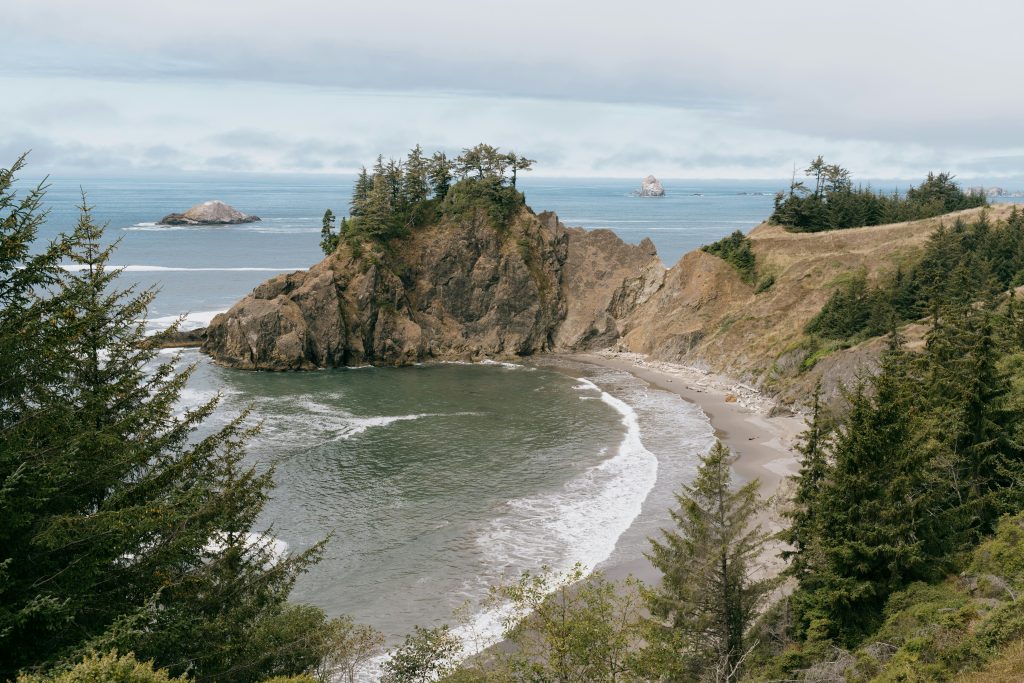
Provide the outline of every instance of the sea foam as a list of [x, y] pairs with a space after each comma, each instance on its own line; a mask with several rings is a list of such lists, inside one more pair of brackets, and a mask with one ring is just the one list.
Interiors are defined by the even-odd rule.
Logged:
[[[506, 512], [495, 519], [477, 540], [489, 566], [506, 579], [518, 578], [509, 573], [546, 566], [557, 572], [569, 571], [578, 562], [587, 574], [612, 554], [617, 541], [640, 513], [645, 499], [657, 481], [658, 459], [643, 445], [637, 413], [627, 403], [603, 390], [588, 379], [579, 378], [576, 390], [598, 392], [602, 401], [619, 413], [625, 432], [613, 456], [590, 468], [564, 485], [558, 493], [508, 500]], [[481, 612], [468, 625], [456, 630], [470, 651], [489, 646], [501, 639], [504, 621], [510, 613], [508, 606]]]

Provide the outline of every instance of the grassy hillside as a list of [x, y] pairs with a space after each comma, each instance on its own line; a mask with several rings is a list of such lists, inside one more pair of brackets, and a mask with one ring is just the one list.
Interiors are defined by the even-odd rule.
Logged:
[[[776, 225], [761, 224], [748, 235], [755, 258], [756, 282], [771, 276], [772, 287], [760, 288], [723, 259], [699, 249], [686, 255], [666, 274], [664, 287], [630, 319], [624, 341], [625, 348], [662, 360], [692, 364], [733, 375], [779, 393], [788, 401], [804, 398], [819, 376], [826, 375], [826, 393], [833, 391], [837, 383], [850, 381], [858, 368], [875, 357], [878, 345], [869, 341], [847, 349], [844, 344], [819, 345], [811, 341], [804, 328], [819, 312], [835, 290], [860, 272], [870, 284], [917, 260], [929, 236], [942, 225], [950, 226], [958, 219], [975, 220], [985, 212], [993, 222], [1006, 218], [1013, 208], [1008, 205], [997, 205], [917, 221], [829, 232], [795, 233]], [[912, 340], [915, 333], [912, 328], [907, 333]]]

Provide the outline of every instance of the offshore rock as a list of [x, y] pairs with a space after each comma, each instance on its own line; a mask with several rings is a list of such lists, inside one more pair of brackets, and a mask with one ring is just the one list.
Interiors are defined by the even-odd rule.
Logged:
[[525, 208], [504, 227], [478, 217], [443, 220], [384, 246], [366, 242], [354, 247], [344, 241], [335, 252], [308, 270], [272, 277], [224, 314], [216, 316], [207, 329], [204, 350], [221, 364], [243, 369], [292, 370], [359, 365], [404, 365], [430, 360], [472, 360], [523, 357], [537, 352], [595, 348], [621, 335], [620, 322], [659, 287], [665, 271], [649, 240], [638, 246], [626, 244], [609, 231], [566, 229], [552, 212], [537, 216]]
[[649, 175], [643, 179], [641, 189], [639, 192], [639, 196], [644, 197], [660, 197], [665, 196], [665, 191], [659, 180], [652, 175]]
[[162, 225], [220, 225], [241, 224], [261, 221], [259, 217], [243, 213], [223, 202], [218, 200], [211, 200], [192, 207], [183, 213], [172, 213], [162, 218], [157, 224]]

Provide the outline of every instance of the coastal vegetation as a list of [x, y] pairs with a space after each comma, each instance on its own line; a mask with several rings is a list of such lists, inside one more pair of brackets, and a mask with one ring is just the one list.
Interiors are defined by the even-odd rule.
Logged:
[[372, 169], [362, 168], [355, 182], [348, 212], [336, 230], [334, 210], [328, 210], [324, 215], [321, 246], [325, 254], [333, 253], [342, 239], [356, 246], [365, 240], [381, 242], [406, 235], [413, 229], [434, 223], [444, 217], [474, 216], [479, 212], [501, 226], [526, 205], [523, 196], [516, 188], [518, 173], [531, 170], [534, 161], [514, 152], [502, 152], [496, 147], [482, 143], [464, 150], [453, 160], [440, 151], [428, 156], [418, 144], [402, 160], [378, 158]]
[[777, 194], [774, 201], [774, 210], [768, 221], [781, 225], [794, 232], [810, 232], [886, 224], [926, 218], [951, 212], [985, 205], [987, 201], [983, 194], [969, 194], [964, 192], [949, 173], [929, 174], [921, 184], [908, 190], [904, 196], [896, 192], [889, 194], [877, 192], [868, 187], [854, 186], [850, 171], [837, 164], [829, 164], [820, 155], [803, 171], [807, 182], [793, 178], [789, 190]]
[[37, 186], [19, 196], [14, 186], [25, 157], [0, 172], [0, 548], [0, 680], [39, 673], [61, 680], [144, 680], [131, 661], [104, 656], [111, 652], [129, 653], [174, 677], [203, 681], [255, 681], [316, 670], [325, 661], [340, 662], [364, 656], [375, 636], [343, 619], [331, 620], [318, 608], [290, 603], [287, 598], [297, 577], [319, 559], [324, 541], [292, 554], [277, 551], [272, 537], [253, 528], [272, 486], [273, 471], [257, 471], [243, 462], [245, 443], [257, 430], [244, 412], [219, 429], [205, 424], [218, 399], [183, 409], [180, 395], [194, 368], [175, 370], [180, 358], [158, 353], [162, 336], [146, 337], [144, 319], [155, 292], [117, 287], [120, 270], [109, 265], [113, 247], [102, 245], [103, 233], [83, 195], [78, 224], [48, 244], [38, 244], [37, 233], [47, 215], [42, 206], [46, 186]]
[[[837, 288], [821, 310], [806, 326], [807, 333], [825, 338], [853, 342], [888, 333], [897, 326], [933, 315], [939, 310], [988, 298], [1024, 284], [1024, 214], [1014, 208], [1005, 221], [993, 223], [984, 215], [972, 223], [959, 219], [949, 227], [942, 226], [929, 236], [919, 259], [884, 276], [876, 284], [869, 284], [863, 271], [855, 273]], [[1015, 296], [1011, 301], [1013, 313], [1018, 314]]]
[[703, 246], [701, 250], [719, 257], [735, 268], [745, 282], [752, 283], [756, 278], [755, 256], [751, 248], [751, 240], [738, 229], [728, 236], [723, 238], [712, 244]]

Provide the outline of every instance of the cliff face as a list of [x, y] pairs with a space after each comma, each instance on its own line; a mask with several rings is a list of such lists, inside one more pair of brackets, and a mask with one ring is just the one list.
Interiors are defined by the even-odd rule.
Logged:
[[379, 246], [356, 253], [346, 244], [308, 271], [278, 276], [264, 283], [226, 313], [213, 318], [204, 348], [219, 363], [245, 369], [292, 370], [367, 364], [402, 365], [421, 361], [515, 357], [547, 350], [570, 350], [605, 345], [619, 336], [619, 321], [658, 287], [663, 269], [649, 240], [639, 246], [627, 245], [608, 231], [566, 230], [551, 213], [536, 216], [525, 210], [502, 229], [483, 219], [451, 220], [415, 231], [410, 237], [393, 242], [389, 251]]

